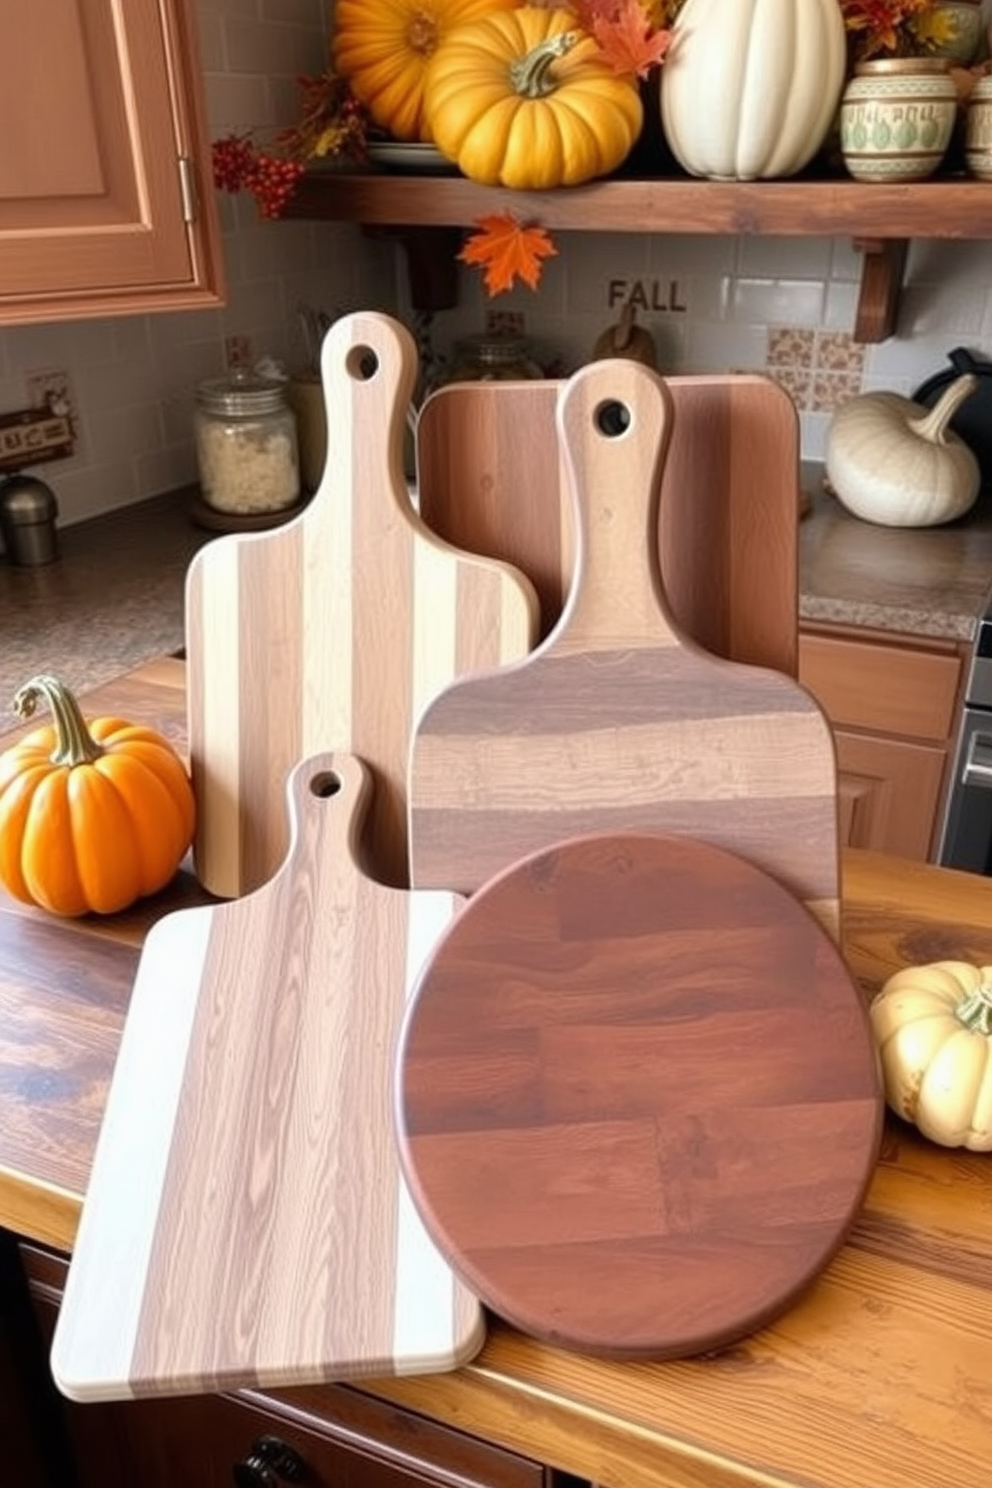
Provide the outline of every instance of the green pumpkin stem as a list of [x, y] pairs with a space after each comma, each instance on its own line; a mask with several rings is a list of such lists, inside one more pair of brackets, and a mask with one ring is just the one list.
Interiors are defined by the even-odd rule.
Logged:
[[39, 673], [20, 688], [14, 698], [13, 707], [19, 717], [26, 719], [34, 714], [40, 698], [45, 698], [52, 712], [56, 735], [56, 746], [49, 758], [53, 765], [73, 767], [80, 764], [92, 762], [101, 757], [106, 751], [90, 734], [77, 701], [71, 691], [55, 677]]
[[533, 48], [524, 57], [515, 59], [509, 66], [510, 82], [515, 92], [523, 97], [533, 99], [542, 98], [556, 91], [558, 84], [549, 74], [553, 63], [572, 49], [579, 39], [579, 33], [567, 32], [547, 39]]
[[970, 1031], [987, 1036], [992, 1035], [992, 987], [982, 981], [979, 986], [958, 1004], [955, 1010], [956, 1016]]

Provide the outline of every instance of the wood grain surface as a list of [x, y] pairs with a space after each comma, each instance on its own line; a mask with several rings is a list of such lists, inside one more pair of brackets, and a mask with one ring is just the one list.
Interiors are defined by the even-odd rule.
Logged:
[[[673, 405], [673, 428], [662, 479], [658, 534], [660, 568], [673, 618], [683, 631], [714, 654], [796, 675], [798, 629], [797, 492], [799, 480], [799, 440], [795, 406], [782, 388], [768, 379], [749, 375], [667, 377]], [[458, 546], [510, 562], [532, 577], [541, 600], [542, 634], [548, 634], [562, 611], [574, 565], [574, 521], [567, 473], [556, 436], [555, 411], [561, 382], [495, 382], [444, 386], [428, 398], [418, 420], [418, 483], [421, 515], [433, 530]]]
[[268, 885], [232, 903], [191, 908], [158, 920], [144, 946], [101, 1132], [53, 1349], [53, 1373], [65, 1394], [83, 1400], [282, 1384], [453, 1368], [477, 1351], [485, 1337], [481, 1308], [451, 1274], [425, 1234], [401, 1178], [391, 1121], [391, 1070], [395, 1038], [411, 979], [457, 905], [450, 893], [410, 893], [374, 884], [357, 869], [357, 843], [372, 776], [355, 757], [328, 753], [303, 762], [290, 777], [291, 845], [286, 862]]
[[231, 534], [207, 545], [189, 567], [186, 596], [190, 750], [199, 814], [194, 857], [200, 880], [214, 893], [231, 897], [261, 884], [275, 871], [286, 850], [283, 788], [289, 771], [301, 758], [326, 749], [352, 750], [367, 762], [377, 780], [364, 864], [372, 875], [396, 887], [408, 883], [404, 781], [410, 731], [416, 711], [442, 684], [463, 673], [525, 655], [536, 633], [537, 603], [530, 582], [502, 563], [457, 551], [427, 530], [409, 500], [401, 469], [405, 418], [416, 372], [416, 352], [410, 332], [386, 316], [369, 311], [337, 320], [324, 341], [322, 369], [331, 451], [322, 485], [302, 515], [271, 533]]
[[500, 1316], [527, 1332], [563, 1347], [617, 1356], [665, 1358], [711, 1351], [761, 1326], [790, 1303], [837, 1251], [859, 1208], [876, 1159], [883, 1109], [875, 1049], [858, 990], [828, 934], [779, 884], [740, 858], [690, 839], [604, 834], [572, 840], [512, 867], [480, 889], [442, 936], [420, 978], [400, 1040], [400, 1146], [411, 1190], [433, 1237], [469, 1286]]
[[[578, 539], [575, 575], [565, 611], [549, 638], [517, 664], [450, 684], [419, 716], [412, 744], [409, 793], [411, 861], [414, 885], [472, 892], [506, 865], [561, 838], [593, 831], [643, 828], [691, 835], [738, 852], [776, 876], [837, 934], [839, 893], [835, 755], [828, 723], [811, 696], [787, 675], [712, 656], [679, 632], [671, 616], [659, 569], [657, 543], [660, 474], [672, 426], [672, 404], [663, 379], [631, 361], [587, 365], [562, 387], [557, 416], [559, 437], [575, 505]], [[600, 416], [603, 409], [626, 410], [628, 426], [619, 432]]]

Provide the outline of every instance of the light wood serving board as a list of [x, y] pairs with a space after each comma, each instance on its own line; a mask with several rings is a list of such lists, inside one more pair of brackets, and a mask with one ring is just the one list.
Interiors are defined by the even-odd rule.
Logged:
[[[473, 892], [505, 865], [567, 836], [626, 827], [688, 834], [741, 854], [777, 877], [837, 934], [839, 881], [835, 754], [828, 724], [811, 696], [789, 676], [712, 656], [681, 635], [669, 612], [659, 570], [657, 543], [660, 473], [672, 424], [672, 403], [662, 378], [635, 363], [616, 360], [585, 366], [561, 390], [556, 418], [576, 511], [577, 561], [568, 604], [552, 634], [528, 657], [501, 670], [452, 683], [423, 711], [414, 730], [409, 787], [413, 884]], [[615, 434], [600, 410], [624, 409], [629, 426]]]
[[334, 753], [305, 761], [290, 775], [291, 843], [288, 859], [270, 883], [238, 901], [176, 912], [156, 922], [145, 942], [97, 1148], [52, 1351], [53, 1374], [64, 1393], [81, 1401], [449, 1370], [471, 1357], [484, 1341], [483, 1313], [429, 1242], [402, 1181], [391, 1122], [394, 1041], [414, 974], [459, 904], [453, 894], [389, 890], [364, 877], [357, 864], [358, 829], [370, 794], [370, 774], [356, 758]]
[[763, 1325], [789, 1304], [838, 1249], [860, 1207], [877, 1156], [883, 1109], [877, 1059], [860, 993], [830, 937], [788, 892], [750, 863], [705, 843], [663, 836], [607, 833], [568, 841], [509, 868], [473, 895], [430, 954], [408, 1007], [397, 1055], [400, 1151], [413, 1195], [433, 1237], [474, 1292], [511, 1324], [559, 1346], [624, 1357], [673, 1357], [718, 1348]]
[[[671, 377], [666, 380], [673, 400], [674, 425], [663, 477], [658, 536], [661, 571], [672, 616], [686, 634], [717, 655], [797, 675], [798, 660], [798, 525], [799, 447], [797, 414], [791, 399], [778, 384], [757, 375]], [[535, 582], [542, 606], [542, 634], [548, 634], [561, 613], [573, 569], [573, 518], [568, 481], [554, 426], [559, 381], [460, 384], [441, 388], [427, 399], [419, 417], [417, 439], [420, 513], [431, 528], [457, 546], [509, 561]]]
[[290, 769], [300, 759], [324, 749], [352, 750], [370, 765], [376, 781], [365, 867], [381, 881], [398, 887], [408, 883], [404, 782], [411, 723], [419, 707], [452, 677], [525, 655], [537, 634], [537, 601], [529, 581], [502, 562], [458, 551], [427, 530], [411, 504], [401, 470], [405, 417], [416, 372], [416, 347], [407, 329], [383, 314], [367, 312], [341, 318], [329, 330], [321, 351], [330, 452], [322, 485], [301, 516], [271, 532], [227, 535], [207, 545], [189, 567], [186, 595], [190, 756], [199, 814], [193, 857], [203, 886], [221, 896], [233, 897], [266, 882], [286, 853], [283, 789]]

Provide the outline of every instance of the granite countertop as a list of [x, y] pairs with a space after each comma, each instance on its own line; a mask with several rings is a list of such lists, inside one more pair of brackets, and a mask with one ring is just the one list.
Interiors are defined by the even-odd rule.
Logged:
[[[180, 653], [183, 647], [184, 576], [196, 551], [217, 533], [194, 525], [189, 514], [189, 491], [177, 491], [59, 531], [59, 561], [41, 568], [19, 568], [0, 558], [0, 716], [17, 687], [40, 669], [54, 671], [72, 688], [93, 687], [156, 656]], [[992, 582], [992, 499], [988, 498], [968, 517], [946, 527], [917, 530], [876, 527], [853, 518], [823, 488], [820, 468], [804, 466], [803, 483], [813, 502], [800, 527], [800, 615], [803, 620], [967, 641], [972, 640]]]
[[946, 526], [923, 529], [902, 529], [877, 526], [852, 517], [836, 498], [823, 490], [822, 470], [804, 466], [804, 488], [812, 497], [812, 508], [800, 525], [800, 616], [802, 620], [868, 628], [904, 634], [972, 641], [992, 587], [992, 497], [985, 495], [968, 516]]

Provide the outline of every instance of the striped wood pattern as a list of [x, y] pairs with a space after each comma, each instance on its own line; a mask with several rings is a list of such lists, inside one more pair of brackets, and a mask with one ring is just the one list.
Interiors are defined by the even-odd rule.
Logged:
[[408, 893], [375, 885], [356, 866], [357, 827], [367, 804], [371, 776], [353, 756], [323, 755], [302, 763], [290, 778], [291, 848], [286, 862], [269, 884], [238, 901], [175, 912], [154, 924], [143, 951], [90, 1180], [54, 1345], [53, 1370], [65, 1394], [87, 1400], [452, 1369], [477, 1352], [485, 1335], [481, 1311], [428, 1241], [402, 1181], [392, 1125], [392, 1055], [408, 986], [459, 902], [450, 893]]
[[[361, 313], [339, 319], [325, 339], [322, 364], [331, 450], [323, 484], [304, 513], [273, 532], [227, 535], [204, 548], [189, 568], [186, 597], [190, 754], [200, 816], [194, 845], [197, 874], [207, 889], [231, 897], [264, 883], [282, 860], [286, 847], [283, 788], [295, 762], [322, 749], [352, 750], [370, 765], [376, 781], [363, 864], [376, 879], [397, 887], [407, 884], [405, 761], [413, 717], [430, 696], [454, 677], [525, 655], [536, 634], [537, 602], [529, 582], [503, 563], [457, 551], [428, 531], [408, 500], [401, 463], [405, 416], [416, 372], [415, 344], [404, 327], [383, 314]], [[378, 361], [374, 375], [363, 375], [363, 356], [370, 351]]]
[[698, 841], [645, 834], [606, 834], [570, 840], [511, 867], [474, 894], [431, 953], [409, 1006], [400, 1041], [400, 1149], [410, 1188], [432, 1236], [467, 1283], [495, 1313], [530, 1334], [570, 1349], [624, 1357], [669, 1358], [716, 1349], [761, 1326], [790, 1304], [835, 1253], [856, 1217], [877, 1157], [884, 1111], [876, 1055], [861, 996], [830, 937], [787, 891], [748, 862]]
[[[716, 655], [797, 675], [799, 431], [794, 404], [781, 387], [762, 376], [734, 375], [667, 378], [675, 417], [664, 471], [659, 519], [659, 559], [669, 605], [679, 628]], [[418, 478], [421, 514], [432, 529], [455, 545], [513, 563], [534, 581], [542, 605], [542, 633], [548, 633], [559, 616], [570, 584], [573, 561], [571, 493], [555, 433], [555, 408], [560, 382], [470, 383], [444, 387], [427, 399], [418, 423]]]
[[[508, 863], [566, 836], [625, 827], [685, 833], [740, 853], [779, 878], [837, 934], [839, 895], [835, 757], [828, 724], [812, 698], [790, 676], [713, 657], [680, 636], [667, 610], [652, 533], [657, 532], [660, 471], [672, 425], [672, 403], [662, 378], [633, 363], [617, 361], [588, 365], [563, 387], [558, 410], [559, 433], [578, 514], [578, 560], [569, 602], [555, 630], [532, 655], [506, 668], [451, 684], [420, 715], [411, 749], [410, 806], [413, 883], [471, 893]], [[628, 430], [615, 438], [597, 426], [597, 408], [617, 401], [632, 417]]]

